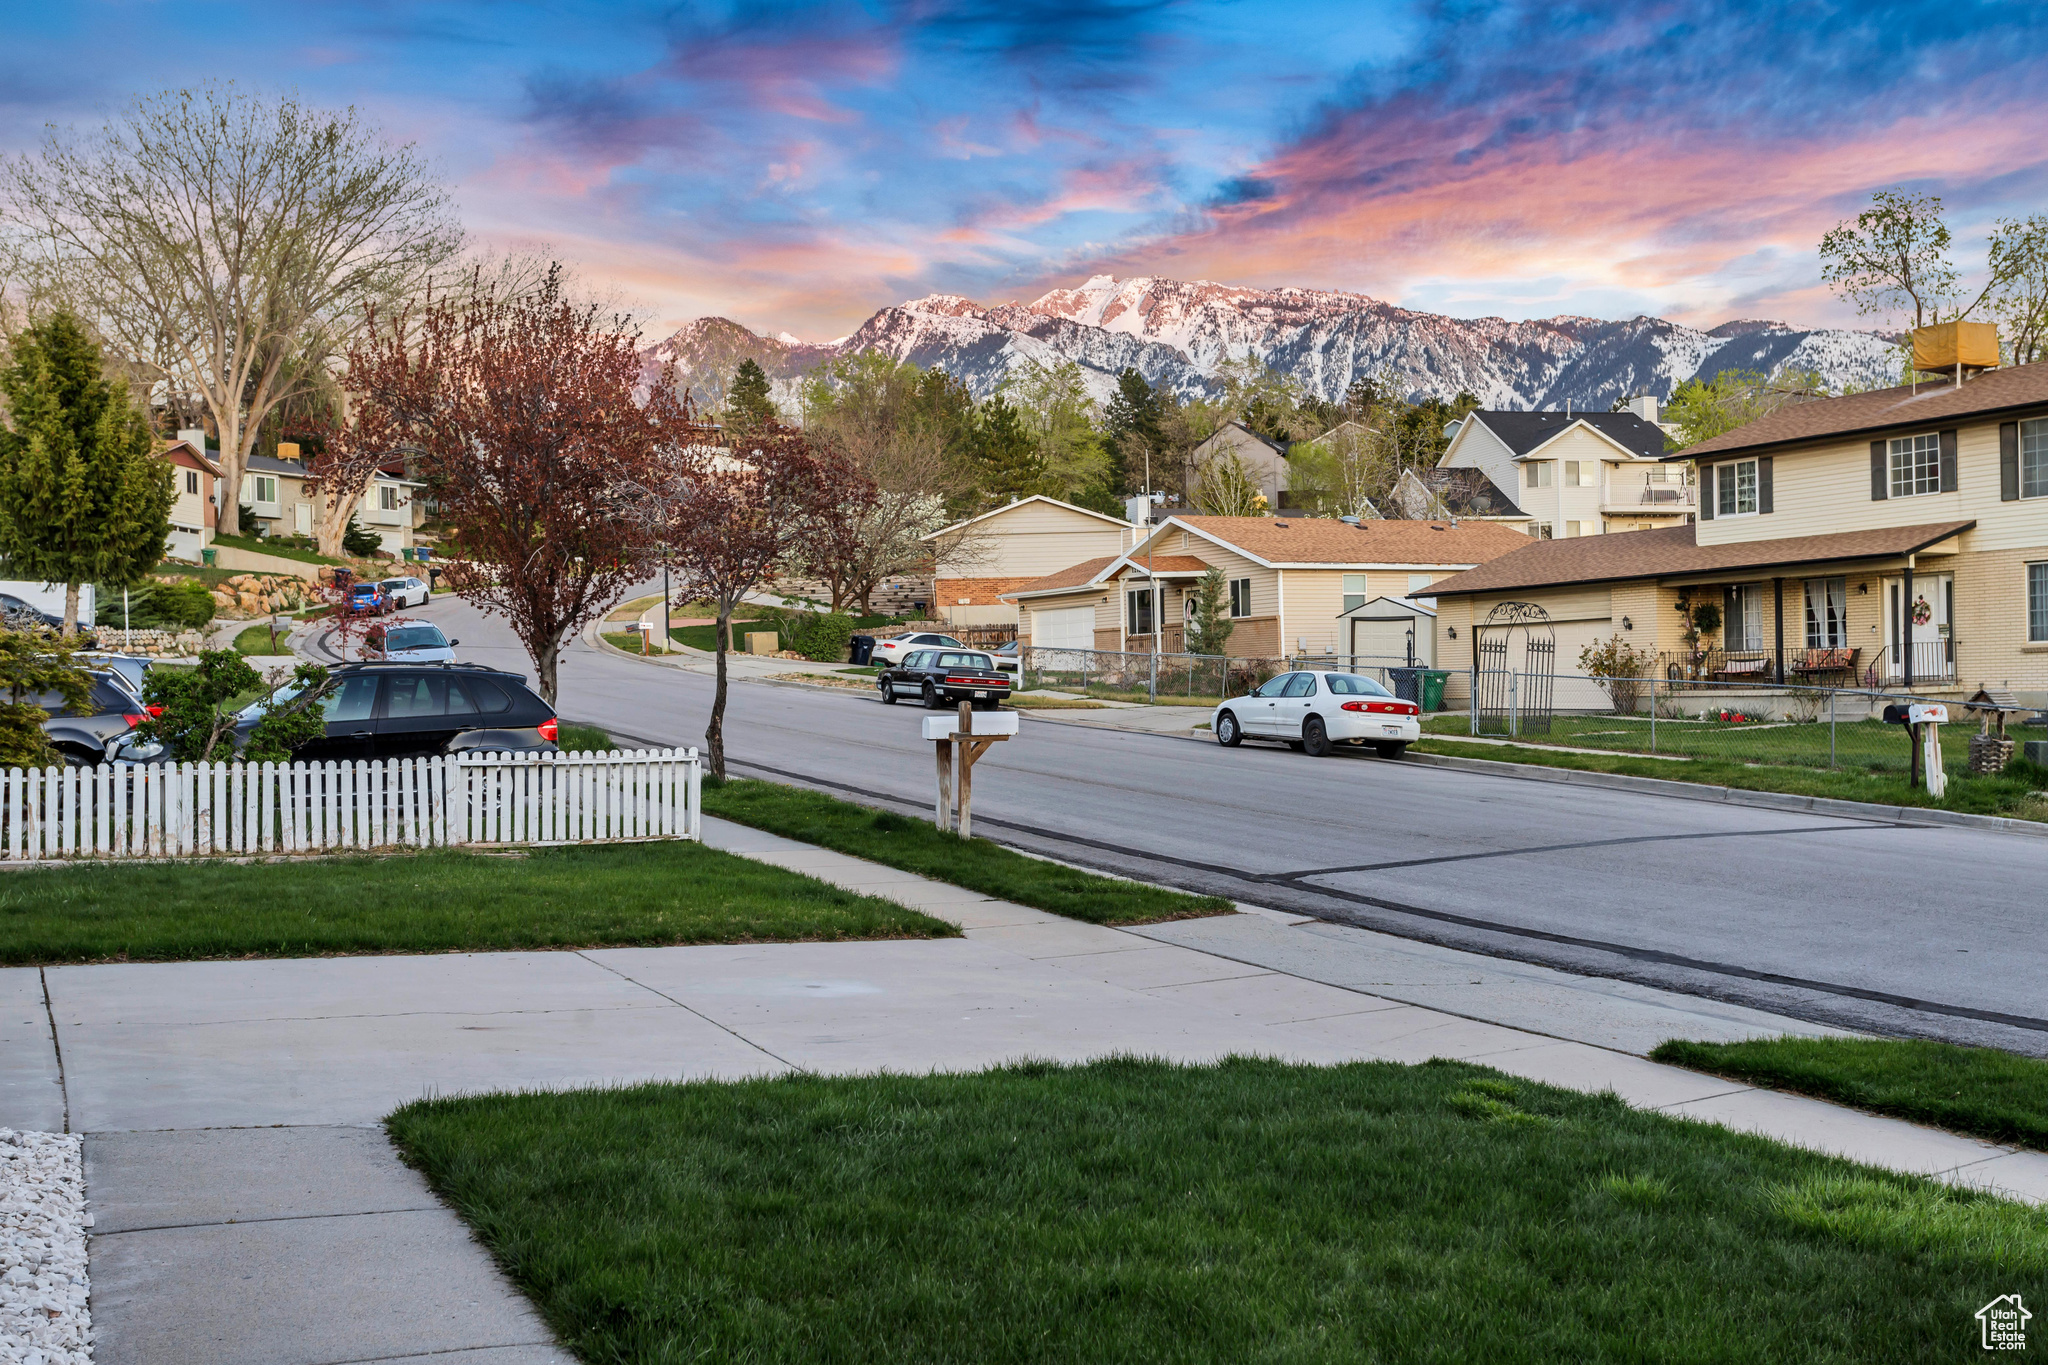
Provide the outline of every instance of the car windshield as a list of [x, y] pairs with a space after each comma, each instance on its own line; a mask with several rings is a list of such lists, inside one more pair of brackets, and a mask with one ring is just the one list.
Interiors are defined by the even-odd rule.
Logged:
[[379, 586], [386, 590], [402, 589], [408, 586], [407, 580], [402, 579], [384, 580]]
[[415, 650], [448, 648], [448, 640], [439, 628], [431, 625], [419, 625], [394, 628], [388, 632], [385, 643], [386, 651]]
[[1325, 675], [1325, 683], [1331, 693], [1341, 695], [1388, 697], [1393, 695], [1376, 681], [1363, 676], [1333, 673]]
[[988, 655], [977, 653], [949, 653], [942, 654], [937, 665], [942, 668], [993, 669], [993, 662]]

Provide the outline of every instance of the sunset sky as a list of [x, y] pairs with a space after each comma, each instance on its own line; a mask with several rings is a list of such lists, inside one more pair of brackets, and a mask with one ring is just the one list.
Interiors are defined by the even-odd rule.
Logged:
[[1857, 321], [1818, 285], [1817, 238], [1880, 187], [1904, 185], [1944, 195], [1969, 264], [1994, 218], [2048, 210], [2048, 154], [2042, 151], [2048, 7], [2023, 3], [1657, 3], [1653, 0], [1548, 4], [994, 0], [802, 5], [157, 2], [10, 4], [0, 16], [0, 151], [32, 148], [43, 125], [96, 123], [134, 94], [215, 78], [361, 108], [396, 139], [417, 142], [453, 187], [466, 226], [486, 245], [545, 245], [644, 305], [657, 332], [703, 312], [814, 340], [844, 334], [878, 306], [938, 290], [1002, 302], [1104, 272], [1344, 289], [1454, 316], [1662, 315], [1701, 325], [1754, 316], [1808, 325]]

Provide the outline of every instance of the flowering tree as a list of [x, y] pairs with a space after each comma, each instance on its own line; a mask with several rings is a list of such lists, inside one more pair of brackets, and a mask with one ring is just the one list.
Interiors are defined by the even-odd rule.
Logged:
[[648, 479], [630, 492], [644, 544], [653, 543], [679, 577], [685, 593], [712, 603], [716, 614], [716, 680], [712, 712], [704, 737], [712, 774], [726, 776], [723, 721], [728, 695], [727, 656], [732, 615], [746, 595], [770, 580], [778, 566], [802, 561], [808, 549], [828, 534], [847, 502], [862, 500], [872, 491], [842, 452], [815, 447], [800, 431], [773, 426], [760, 429], [736, 451], [680, 445], [664, 453]]
[[663, 458], [707, 432], [670, 376], [644, 387], [635, 334], [620, 320], [569, 299], [558, 268], [529, 288], [508, 292], [479, 279], [466, 291], [404, 311], [352, 348], [344, 387], [356, 396], [343, 444], [356, 452], [407, 453], [455, 529], [455, 550], [443, 574], [444, 584], [488, 613], [504, 615], [533, 660], [541, 694], [556, 701], [562, 641], [616, 602], [641, 570], [642, 543], [620, 505], [620, 490], [645, 483]]

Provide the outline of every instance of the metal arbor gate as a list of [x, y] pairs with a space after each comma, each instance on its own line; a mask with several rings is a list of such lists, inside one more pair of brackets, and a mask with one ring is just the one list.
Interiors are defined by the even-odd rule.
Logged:
[[1550, 732], [1555, 657], [1555, 634], [1546, 610], [1534, 603], [1504, 602], [1496, 605], [1475, 629], [1472, 728], [1478, 734], [1546, 734]]

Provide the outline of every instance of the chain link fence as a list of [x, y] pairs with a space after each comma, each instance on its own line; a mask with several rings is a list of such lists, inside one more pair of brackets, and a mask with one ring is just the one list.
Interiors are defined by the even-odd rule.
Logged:
[[1020, 690], [1043, 690], [1108, 700], [1188, 705], [1214, 705], [1230, 697], [1243, 695], [1277, 675], [1298, 669], [1333, 670], [1361, 673], [1394, 690], [1390, 669], [1408, 666], [1405, 659], [1370, 656], [1223, 656], [1177, 653], [1122, 652], [1026, 646], [1020, 649]]

